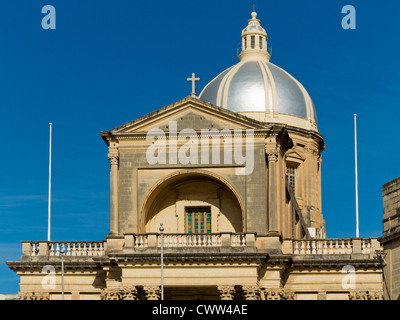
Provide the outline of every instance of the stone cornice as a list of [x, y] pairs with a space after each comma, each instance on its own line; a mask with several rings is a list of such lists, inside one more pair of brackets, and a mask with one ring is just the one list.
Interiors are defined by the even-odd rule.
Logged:
[[[259, 263], [268, 261], [269, 257], [268, 253], [229, 252], [219, 253], [213, 252], [205, 253], [186, 253], [182, 252], [180, 253], [177, 252], [173, 253], [164, 253], [164, 262], [209, 262], [216, 263], [214, 262], [229, 263], [245, 263], [254, 262]], [[116, 253], [111, 256], [109, 261], [134, 263], [147, 261], [151, 263], [155, 261], [160, 262], [160, 253], [136, 253], [132, 254], [122, 253]]]
[[[44, 266], [50, 265], [57, 269], [61, 269], [61, 259], [56, 260], [58, 261], [52, 260], [47, 259], [42, 261], [7, 261], [6, 263], [10, 269], [16, 272], [19, 271], [29, 271], [36, 270], [40, 272]], [[64, 266], [65, 270], [88, 270], [99, 269], [97, 262], [93, 261], [64, 261]]]
[[382, 263], [377, 259], [357, 259], [353, 258], [349, 255], [331, 255], [328, 260], [326, 255], [322, 256], [314, 256], [309, 259], [293, 259], [292, 269], [310, 269], [333, 268], [341, 268], [347, 265], [349, 265], [360, 268], [371, 268], [382, 269]]

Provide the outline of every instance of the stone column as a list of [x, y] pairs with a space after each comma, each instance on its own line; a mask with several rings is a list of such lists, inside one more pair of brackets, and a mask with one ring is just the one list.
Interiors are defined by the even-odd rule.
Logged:
[[235, 290], [234, 286], [229, 286], [229, 285], [227, 286], [218, 286], [218, 288], [217, 288], [219, 292], [221, 300], [234, 300]]
[[110, 232], [109, 236], [117, 235], [119, 231], [118, 224], [118, 170], [119, 158], [117, 153], [108, 153], [108, 157], [110, 161]]
[[160, 300], [161, 292], [161, 290], [159, 286], [153, 286], [149, 287], [144, 287], [143, 289], [145, 293], [147, 301], [148, 300]]
[[268, 162], [268, 206], [269, 220], [268, 218], [269, 224], [269, 232], [278, 233], [278, 224], [277, 209], [278, 201], [277, 186], [276, 175], [278, 155], [278, 150], [274, 149], [267, 150]]

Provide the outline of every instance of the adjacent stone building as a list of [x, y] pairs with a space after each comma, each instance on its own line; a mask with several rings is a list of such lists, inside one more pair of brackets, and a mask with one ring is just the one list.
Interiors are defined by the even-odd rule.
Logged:
[[387, 183], [383, 187], [382, 195], [383, 197], [383, 232], [382, 236], [379, 240], [384, 249], [384, 260], [385, 264], [384, 273], [384, 289], [385, 299], [398, 300], [400, 299], [400, 177]]
[[[163, 293], [165, 299], [259, 299], [263, 300], [314, 299], [383, 299], [381, 248], [377, 239], [327, 239], [321, 204], [321, 158], [325, 146], [323, 137], [319, 132], [315, 107], [305, 88], [287, 72], [270, 62], [271, 56], [266, 32], [254, 12], [241, 34], [242, 46], [238, 63], [219, 74], [197, 96], [194, 84], [191, 96], [100, 134], [107, 145], [110, 164], [110, 232], [103, 241], [77, 242], [24, 241], [21, 261], [8, 262], [8, 266], [20, 275], [20, 299], [61, 299], [63, 294], [66, 299], [160, 299]], [[163, 283], [161, 276], [161, 248], [163, 252]], [[60, 273], [62, 260], [64, 265], [64, 278]]]

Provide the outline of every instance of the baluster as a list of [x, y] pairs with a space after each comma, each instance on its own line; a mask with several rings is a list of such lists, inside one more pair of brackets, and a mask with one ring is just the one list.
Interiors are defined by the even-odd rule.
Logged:
[[331, 239], [329, 242], [329, 249], [328, 254], [333, 254], [333, 242]]
[[36, 247], [35, 243], [32, 243], [31, 248], [31, 256], [35, 256], [36, 254]]
[[87, 250], [87, 254], [88, 256], [92, 256], [92, 252], [93, 254], [92, 249], [92, 243], [88, 243], [87, 246], [88, 244]]
[[60, 252], [59, 243], [56, 243], [56, 249], [55, 256], [59, 256], [60, 254]]
[[188, 247], [192, 247], [192, 236], [190, 233], [188, 236]]
[[322, 241], [318, 241], [317, 244], [317, 254], [322, 254]]
[[216, 235], [216, 245], [219, 246], [221, 245], [221, 235], [219, 234], [220, 235]]
[[323, 243], [323, 254], [328, 254], [328, 248], [326, 239]]
[[344, 254], [346, 253], [345, 248], [344, 240], [341, 240], [341, 253]]
[[173, 245], [173, 240], [171, 235], [168, 235], [168, 242], [167, 246], [172, 247]]
[[316, 254], [317, 253], [316, 250], [316, 241], [312, 241], [311, 244], [311, 248], [312, 248], [311, 252], [312, 254]]
[[236, 235], [232, 235], [232, 246], [236, 246], [236, 244], [237, 240]]
[[299, 248], [298, 241], [294, 241], [294, 254], [299, 254]]
[[71, 254], [71, 244], [69, 243], [67, 243], [67, 248], [65, 254], [66, 256], [70, 256]]
[[94, 256], [98, 256], [98, 247], [96, 242], [95, 242], [93, 243], [92, 244], [92, 255]]
[[300, 254], [305, 254], [305, 246], [304, 241], [301, 241], [301, 245]]
[[50, 244], [49, 256], [54, 256], [54, 245], [55, 244], [51, 243]]
[[362, 253], [365, 254], [366, 252], [365, 240], [362, 240]]
[[197, 246], [196, 235], [192, 235], [193, 248], [194, 247], [196, 247]]
[[182, 235], [178, 235], [178, 247], [182, 247]]
[[187, 247], [187, 235], [183, 235], [183, 245], [182, 243], [183, 247]]
[[310, 241], [306, 241], [306, 254], [310, 254], [311, 253], [310, 249], [311, 245], [310, 247]]
[[82, 256], [87, 256], [87, 253], [86, 242], [83, 242], [82, 245], [83, 245], [82, 248]]

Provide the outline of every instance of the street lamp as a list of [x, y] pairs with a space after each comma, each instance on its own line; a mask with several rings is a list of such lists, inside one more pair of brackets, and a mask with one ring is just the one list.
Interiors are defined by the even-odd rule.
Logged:
[[161, 300], [164, 300], [164, 281], [163, 258], [163, 234], [164, 228], [162, 223], [160, 223], [160, 228], [159, 228], [161, 235], [160, 233], [161, 249]]
[[64, 258], [65, 248], [63, 243], [61, 246], [60, 252], [61, 258], [61, 263], [62, 279], [62, 300], [64, 300], [64, 260], [63, 256]]

